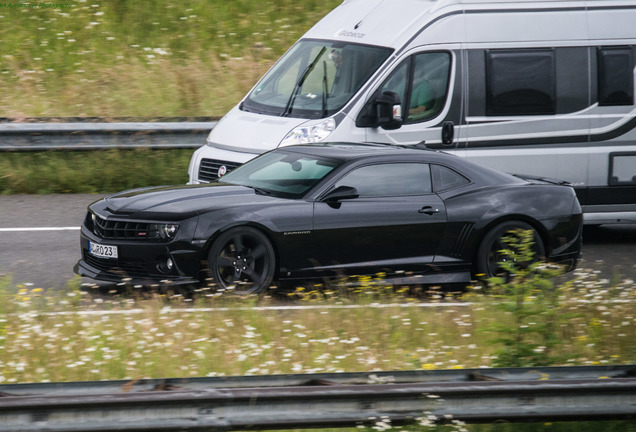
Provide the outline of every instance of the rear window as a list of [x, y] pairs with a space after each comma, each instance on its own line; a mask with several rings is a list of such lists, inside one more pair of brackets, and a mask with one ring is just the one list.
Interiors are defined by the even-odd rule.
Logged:
[[470, 180], [457, 172], [447, 167], [439, 165], [434, 165], [430, 168], [432, 169], [433, 186], [435, 192], [441, 192], [455, 188], [470, 183]]

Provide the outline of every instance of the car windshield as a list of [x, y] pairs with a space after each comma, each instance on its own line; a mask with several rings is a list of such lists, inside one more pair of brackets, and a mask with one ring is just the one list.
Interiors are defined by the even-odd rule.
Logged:
[[388, 57], [393, 49], [335, 41], [301, 40], [291, 48], [261, 80], [241, 105], [241, 110], [272, 115], [297, 117], [311, 119], [327, 117], [339, 111]]
[[258, 157], [223, 176], [218, 182], [249, 187], [255, 189], [258, 193], [286, 198], [300, 198], [335, 168], [339, 165], [342, 161], [289, 152], [271, 152]]

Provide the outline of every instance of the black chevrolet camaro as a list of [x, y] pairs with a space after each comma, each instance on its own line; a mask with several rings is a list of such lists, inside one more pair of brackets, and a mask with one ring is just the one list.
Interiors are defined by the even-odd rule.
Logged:
[[211, 284], [240, 293], [262, 292], [274, 281], [385, 273], [388, 278], [404, 274], [417, 275], [421, 284], [465, 283], [478, 275], [491, 276], [499, 272], [504, 235], [514, 229], [533, 230], [535, 256], [563, 264], [570, 270], [576, 266], [581, 250], [582, 211], [572, 188], [555, 180], [521, 178], [499, 172], [441, 152], [396, 146], [333, 143], [280, 148], [260, 156], [209, 184], [138, 189], [111, 195], [90, 205], [81, 230], [81, 258], [75, 268], [77, 274], [99, 280], [116, 282], [124, 279], [134, 283]]

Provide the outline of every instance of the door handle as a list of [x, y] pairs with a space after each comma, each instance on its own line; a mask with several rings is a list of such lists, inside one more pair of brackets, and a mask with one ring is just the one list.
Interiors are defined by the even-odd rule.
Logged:
[[425, 206], [417, 211], [420, 213], [423, 213], [428, 215], [432, 215], [438, 213], [439, 213], [439, 209], [435, 208], [434, 210], [432, 206]]
[[449, 145], [453, 144], [454, 138], [454, 123], [451, 121], [447, 121], [443, 123], [442, 128], [441, 136], [442, 138], [442, 144], [445, 145]]

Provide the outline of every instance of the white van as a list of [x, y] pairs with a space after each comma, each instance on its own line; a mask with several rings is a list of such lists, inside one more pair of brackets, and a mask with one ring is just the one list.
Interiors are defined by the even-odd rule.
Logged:
[[194, 153], [189, 170], [190, 184], [208, 182], [261, 153], [279, 146], [324, 141], [374, 142], [401, 145], [420, 144], [464, 156], [503, 171], [565, 180], [574, 184], [588, 224], [636, 222], [636, 110], [634, 99], [634, 71], [636, 52], [636, 2], [608, 0], [583, 1], [373, 0], [346, 0], [307, 32], [212, 130], [205, 145]]

